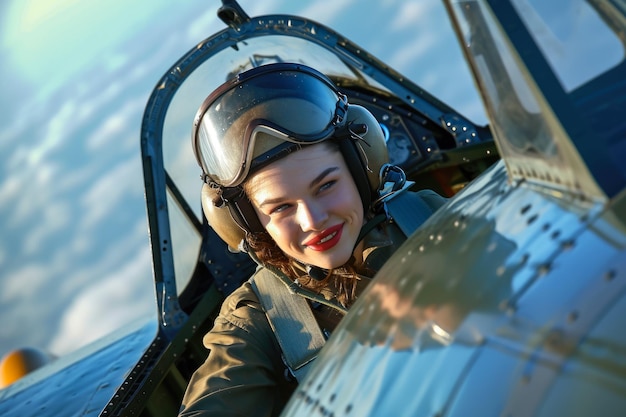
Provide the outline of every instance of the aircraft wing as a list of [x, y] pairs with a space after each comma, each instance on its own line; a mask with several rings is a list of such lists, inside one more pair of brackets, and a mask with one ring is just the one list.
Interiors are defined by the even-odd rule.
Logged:
[[47, 365], [36, 370], [10, 385], [0, 390], [0, 415], [7, 417], [35, 415], [42, 416], [98, 416], [115, 395], [116, 391], [128, 383], [130, 375], [136, 364], [149, 354], [150, 347], [154, 342], [158, 327], [154, 319], [135, 324], [112, 335], [73, 353], [54, 360]]

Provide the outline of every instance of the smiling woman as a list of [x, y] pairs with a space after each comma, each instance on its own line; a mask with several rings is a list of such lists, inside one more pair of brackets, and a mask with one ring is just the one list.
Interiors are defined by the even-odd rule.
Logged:
[[[364, 107], [350, 101], [325, 74], [305, 65], [279, 61], [241, 72], [216, 89], [204, 101], [197, 112], [193, 126], [192, 142], [205, 184], [202, 203], [209, 224], [230, 246], [246, 252], [260, 265], [253, 277], [228, 296], [212, 329], [203, 339], [209, 353], [208, 359], [192, 377], [183, 402], [181, 417], [207, 412], [235, 415], [260, 416], [278, 415], [299, 380], [303, 377], [324, 341], [383, 264], [407, 237], [388, 213], [387, 198], [420, 198], [409, 190], [402, 168], [389, 165], [383, 130], [374, 115]], [[307, 341], [302, 350], [292, 345], [302, 334]], [[230, 240], [235, 229], [239, 231], [241, 237]]]

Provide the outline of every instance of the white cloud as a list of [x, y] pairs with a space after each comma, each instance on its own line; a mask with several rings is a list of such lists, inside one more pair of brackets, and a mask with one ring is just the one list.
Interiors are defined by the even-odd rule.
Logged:
[[[436, 22], [437, 25], [441, 24], [441, 21], [433, 16], [436, 4], [432, 1], [403, 1], [398, 9], [395, 18], [388, 26], [389, 29], [397, 32], [405, 29], [409, 29], [413, 30], [429, 22]], [[420, 34], [427, 31], [420, 30]]]
[[3, 276], [2, 283], [2, 291], [0, 297], [3, 304], [22, 299], [31, 299], [38, 294], [41, 287], [50, 277], [50, 269], [46, 265], [39, 263], [32, 263], [34, 264], [25, 265], [18, 269], [14, 270]]
[[[139, 133], [138, 129], [143, 111], [146, 105], [146, 97], [140, 96], [122, 102], [115, 112], [108, 114], [99, 110], [105, 117], [94, 122], [96, 126], [86, 140], [86, 148], [90, 151], [101, 151], [104, 146], [111, 145], [116, 146], [129, 144], [133, 144], [133, 150], [138, 154]], [[90, 103], [92, 108], [104, 107], [106, 101], [112, 100], [119, 91], [134, 83], [134, 78], [141, 74], [135, 71], [134, 76], [123, 82], [118, 84], [110, 91], [111, 97], [106, 100], [100, 99], [96, 102]]]
[[[84, 258], [81, 263], [67, 267], [62, 280], [58, 283], [56, 290], [61, 299], [69, 299], [73, 298], [92, 282], [97, 282], [110, 275], [112, 270], [127, 262], [130, 255], [134, 253], [140, 248], [148, 247], [148, 234], [145, 217], [135, 215], [132, 219], [134, 226], [120, 230], [111, 242], [99, 239], [95, 233], [86, 233], [80, 228], [81, 234], [73, 238], [71, 242], [76, 242], [76, 246], [80, 249], [85, 236], [94, 241], [93, 245], [96, 253]], [[64, 245], [64, 251], [57, 254], [55, 261], [69, 263], [78, 258], [76, 254], [67, 250]], [[74, 249], [74, 244], [68, 246]]]
[[[29, 262], [2, 275], [2, 290], [0, 294], [0, 315], [9, 318], [0, 329], [0, 344], [4, 349], [17, 343], [46, 348], [54, 337], [60, 345], [67, 341], [63, 349], [55, 347], [54, 353], [63, 354], [88, 342], [81, 339], [81, 332], [88, 336], [99, 337], [135, 318], [154, 312], [154, 286], [151, 272], [150, 251], [147, 228], [145, 218], [140, 217], [133, 226], [120, 235], [113, 245], [106, 245], [96, 239], [95, 244], [100, 246], [97, 256], [83, 257], [77, 256], [76, 251], [81, 249], [85, 238], [83, 234], [74, 237], [67, 244], [50, 246], [48, 258], [35, 262]], [[63, 322], [67, 323], [81, 309], [85, 309], [86, 317], [75, 317], [81, 324], [79, 328], [73, 330], [73, 324], [58, 330]], [[91, 301], [79, 302], [86, 289]], [[106, 282], [111, 282], [120, 290], [118, 295]], [[34, 332], [29, 331], [27, 337], [23, 335], [26, 329], [38, 329]], [[71, 332], [69, 336], [63, 335], [65, 331]]]
[[[398, 37], [406, 40], [402, 48], [394, 48], [389, 60], [389, 64], [396, 69], [406, 68], [423, 72], [430, 68], [436, 70], [424, 57], [428, 54], [437, 54], [446, 49], [440, 45], [446, 41], [437, 27], [444, 17], [434, 1], [422, 1], [420, 2], [402, 2], [395, 15], [388, 27]], [[415, 80], [419, 85], [426, 85], [421, 77]], [[440, 49], [436, 49], [438, 45]]]
[[58, 355], [65, 354], [79, 347], [107, 334], [136, 319], [150, 315], [156, 316], [156, 305], [150, 271], [150, 263], [151, 255], [150, 248], [146, 245], [141, 247], [122, 265], [97, 279], [92, 281], [92, 285], [76, 296], [64, 313], [56, 336], [50, 343], [48, 350]]
[[15, 229], [26, 224], [32, 224], [33, 221], [40, 221], [39, 213], [44, 206], [53, 202], [59, 196], [54, 194], [52, 183], [58, 174], [58, 170], [56, 166], [49, 161], [42, 161], [35, 169], [27, 166], [20, 170], [11, 171], [11, 175], [1, 187], [0, 192], [2, 199], [0, 205], [1, 208], [9, 208], [11, 212], [6, 218], [6, 223], [10, 228]]
[[143, 194], [142, 186], [143, 184], [142, 179], [143, 173], [139, 156], [135, 156], [119, 163], [109, 171], [99, 177], [81, 199], [81, 208], [84, 214], [81, 219], [80, 230], [87, 231], [92, 228], [97, 222], [101, 221], [107, 217], [115, 215], [116, 210], [124, 207], [124, 198]]
[[19, 108], [14, 110], [16, 115], [10, 119], [8, 124], [4, 125], [0, 131], [0, 149], [10, 148], [12, 146], [23, 137], [23, 132], [27, 129], [29, 122], [28, 118], [25, 116], [28, 114], [32, 114], [33, 110], [33, 106], [28, 103], [13, 102], [12, 105]]
[[106, 83], [106, 87], [102, 89], [95, 87], [92, 80], [83, 80], [76, 85], [76, 91], [71, 94], [79, 98], [80, 105], [75, 116], [75, 121], [84, 123], [93, 117], [97, 119], [102, 116], [102, 110], [107, 104], [116, 100], [123, 91], [123, 87], [120, 81], [115, 81]]
[[43, 140], [37, 146], [33, 147], [29, 155], [28, 163], [30, 167], [36, 166], [63, 142], [71, 137], [71, 132], [76, 125], [75, 116], [78, 110], [77, 103], [73, 100], [63, 101], [57, 113], [53, 115], [48, 122], [46, 131]]
[[12, 204], [15, 199], [23, 189], [20, 187], [21, 182], [19, 178], [15, 176], [7, 176], [0, 184], [0, 209]]
[[72, 252], [78, 257], [82, 256], [95, 246], [94, 240], [89, 236], [85, 234], [78, 234], [72, 239], [69, 246]]
[[69, 166], [61, 166], [58, 173], [55, 173], [54, 178], [54, 195], [66, 195], [70, 194], [74, 195], [81, 186], [87, 183], [92, 183], [94, 179], [100, 175], [104, 175], [106, 171], [103, 173], [101, 166], [97, 163], [98, 159], [90, 160], [90, 163], [83, 167]]
[[[104, 145], [113, 146], [117, 146], [118, 144], [127, 142], [129, 141], [119, 139], [127, 137], [123, 134], [130, 131], [129, 126], [136, 123], [140, 119], [142, 111], [145, 105], [143, 98], [136, 99], [124, 102], [123, 106], [106, 118], [98, 125], [87, 139], [86, 144], [87, 149], [91, 151], [99, 151]], [[139, 143], [139, 137], [137, 132], [133, 132], [137, 139]]]
[[52, 201], [47, 204], [40, 206], [32, 230], [25, 236], [24, 245], [24, 254], [31, 255], [42, 249], [42, 245], [45, 239], [51, 236], [56, 232], [65, 228], [70, 223], [71, 217], [71, 208], [66, 201]]
[[[313, 2], [307, 7], [298, 11], [297, 14], [304, 17], [310, 17], [321, 22], [329, 22], [342, 12], [348, 9], [354, 2], [354, 0], [336, 0], [332, 1], [321, 1]], [[300, 6], [299, 2], [297, 6]]]
[[262, 15], [282, 13], [289, 13], [287, 10], [289, 6], [298, 4], [299, 8], [301, 4], [298, 2], [279, 0], [266, 0], [262, 2], [251, 0], [239, 0], [240, 4], [246, 13], [251, 17]]
[[214, 9], [210, 9], [200, 14], [189, 24], [186, 33], [186, 40], [187, 38], [192, 46], [194, 43], [198, 43], [207, 37], [212, 32], [209, 28], [215, 27], [216, 29], [221, 25], [225, 25], [217, 16]]
[[[429, 50], [431, 50], [437, 41], [435, 35], [429, 34], [425, 34], [418, 37], [410, 43], [411, 47], [397, 50], [389, 57], [389, 64], [395, 68], [410, 68], [420, 66], [424, 69], [428, 67], [428, 63], [426, 60], [422, 59]], [[423, 79], [420, 79], [420, 84], [424, 85]], [[437, 69], [433, 68], [433, 72]]]

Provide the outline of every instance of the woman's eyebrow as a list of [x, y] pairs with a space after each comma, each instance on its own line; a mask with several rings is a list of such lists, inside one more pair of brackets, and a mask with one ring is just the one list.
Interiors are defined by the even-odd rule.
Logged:
[[321, 173], [314, 179], [311, 182], [309, 187], [313, 188], [314, 187], [321, 182], [322, 182], [325, 177], [332, 172], [333, 172], [339, 169], [339, 167], [334, 166], [336, 167], [330, 167], [326, 169]]

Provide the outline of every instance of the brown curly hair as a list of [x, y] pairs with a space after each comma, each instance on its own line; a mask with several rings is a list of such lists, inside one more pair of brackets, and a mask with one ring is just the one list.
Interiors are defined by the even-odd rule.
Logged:
[[321, 291], [324, 287], [329, 287], [334, 290], [336, 298], [343, 306], [347, 307], [353, 303], [356, 297], [356, 291], [359, 274], [371, 275], [371, 271], [364, 267], [356, 267], [354, 257], [353, 257], [342, 267], [329, 270], [325, 278], [319, 280], [311, 278], [306, 272], [303, 266], [293, 259], [289, 257], [279, 248], [275, 242], [266, 231], [247, 234], [246, 239], [249, 249], [253, 250], [261, 263], [271, 265], [277, 268], [292, 280], [297, 282], [307, 288], [317, 292]]

